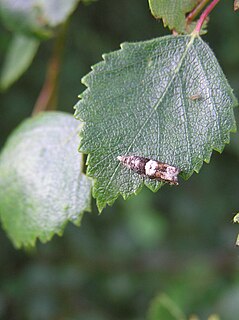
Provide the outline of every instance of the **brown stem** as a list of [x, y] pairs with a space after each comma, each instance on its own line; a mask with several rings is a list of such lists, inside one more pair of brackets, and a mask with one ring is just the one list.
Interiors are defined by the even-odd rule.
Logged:
[[44, 83], [39, 95], [34, 106], [32, 114], [33, 116], [43, 111], [50, 110], [55, 110], [57, 106], [57, 96], [60, 68], [62, 60], [62, 57], [65, 45], [67, 26], [68, 28], [68, 21], [63, 25], [62, 25], [60, 30], [55, 41], [52, 54], [48, 64]]

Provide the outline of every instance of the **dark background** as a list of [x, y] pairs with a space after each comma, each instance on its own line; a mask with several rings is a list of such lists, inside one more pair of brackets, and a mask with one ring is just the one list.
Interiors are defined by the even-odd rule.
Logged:
[[[239, 249], [234, 246], [239, 228], [232, 223], [233, 216], [239, 209], [239, 152], [238, 135], [232, 134], [232, 144], [226, 147], [223, 155], [213, 152], [210, 164], [205, 164], [199, 174], [195, 174], [187, 181], [180, 181], [180, 186], [176, 188], [164, 187], [156, 195], [145, 188], [138, 196], [126, 201], [118, 199], [113, 207], [105, 209], [99, 217], [95, 205], [91, 214], [86, 214], [79, 229], [69, 223], [62, 238], [56, 237], [48, 244], [38, 244], [36, 250], [29, 252], [15, 250], [3, 231], [0, 231], [0, 319], [21, 319], [114, 320], [118, 319], [133, 320], [145, 319], [150, 302], [158, 293], [166, 293], [187, 315], [196, 314], [205, 320], [211, 313], [218, 313], [224, 320], [239, 320]], [[169, 32], [151, 16], [146, 0], [100, 0], [88, 6], [80, 5], [71, 19], [60, 79], [59, 110], [73, 113], [73, 106], [77, 101], [77, 95], [85, 89], [79, 80], [90, 71], [90, 66], [98, 62], [103, 53], [118, 49], [121, 42], [143, 40], [164, 35]], [[43, 42], [31, 67], [12, 88], [0, 96], [0, 145], [2, 146], [7, 137], [18, 124], [30, 115], [44, 80], [47, 61], [50, 57], [53, 40]], [[203, 37], [215, 53], [237, 97], [239, 97], [239, 13], [232, 12], [233, 1], [221, 1], [211, 15], [208, 35]], [[11, 34], [0, 26], [0, 62], [6, 53]]]

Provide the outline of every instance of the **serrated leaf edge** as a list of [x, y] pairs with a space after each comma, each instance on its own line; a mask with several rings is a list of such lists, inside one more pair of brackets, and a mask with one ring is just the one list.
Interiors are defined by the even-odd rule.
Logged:
[[[223, 144], [221, 148], [217, 148], [212, 145], [211, 144], [211, 148], [198, 163], [190, 172], [179, 174], [184, 180], [188, 180], [194, 172], [198, 174], [204, 162], [208, 164], [210, 161], [213, 151], [218, 151], [216, 152], [222, 153], [225, 147], [225, 145], [230, 143], [230, 133], [233, 133], [237, 131], [236, 123], [234, 119], [234, 122], [228, 132], [225, 141], [222, 141]], [[85, 95], [91, 92], [89, 84], [88, 79], [96, 69], [100, 66], [104, 65], [113, 56], [121, 51], [126, 50], [132, 45], [135, 45], [135, 43], [123, 42], [125, 43], [120, 44], [120, 49], [116, 51], [101, 55], [103, 60], [97, 63], [91, 67], [92, 70], [85, 76], [82, 79], [82, 83], [87, 87], [78, 97], [83, 100]], [[108, 205], [111, 206], [120, 195], [122, 196], [124, 200], [128, 199], [131, 195], [129, 195], [119, 192], [109, 201], [101, 201], [97, 196], [97, 178], [90, 174], [90, 173], [87, 167], [87, 176], [91, 177], [93, 180], [92, 194], [96, 201], [99, 212], [101, 213], [104, 208]], [[191, 46], [196, 38], [201, 39], [200, 34], [192, 32], [190, 35], [181, 35], [181, 36], [190, 38], [185, 50], [177, 67], [175, 70], [175, 75], [179, 71], [181, 66], [188, 51]], [[131, 194], [137, 196], [144, 186], [156, 193], [164, 184], [164, 182], [154, 189], [146, 181], [142, 181], [138, 188]], [[75, 118], [83, 122], [83, 126], [80, 132], [80, 136], [84, 139], [84, 133], [85, 121], [80, 116], [77, 112], [77, 104], [73, 107], [75, 110]], [[88, 165], [90, 162], [90, 154], [91, 150], [86, 148], [82, 149], [83, 142], [82, 144], [82, 139], [78, 150], [84, 154], [88, 154], [86, 164]], [[237, 99], [234, 99], [232, 109], [239, 105]], [[172, 36], [171, 35], [162, 37], [164, 39]], [[173, 76], [167, 87], [171, 84]], [[120, 165], [119, 163], [115, 170], [115, 172]], [[233, 90], [231, 90], [231, 94], [233, 95]], [[167, 88], [166, 88], [165, 92], [167, 92]], [[161, 100], [163, 96], [159, 99]], [[151, 40], [154, 41], [154, 39]]]
[[[183, 34], [189, 34], [189, 32], [187, 32], [187, 25], [186, 20], [185, 18], [184, 28], [179, 30], [178, 26], [172, 24], [168, 22], [168, 18], [165, 18], [164, 15], [158, 15], [154, 13], [151, 7], [150, 0], [149, 1], [149, 3], [150, 11], [153, 16], [156, 20], [160, 20], [161, 19], [165, 28], [167, 27], [171, 30], [176, 30], [178, 33]], [[186, 14], [188, 13], [195, 8], [195, 4], [194, 7], [192, 6], [191, 10], [182, 14], [185, 16], [186, 19]], [[195, 22], [194, 20], [193, 22]]]

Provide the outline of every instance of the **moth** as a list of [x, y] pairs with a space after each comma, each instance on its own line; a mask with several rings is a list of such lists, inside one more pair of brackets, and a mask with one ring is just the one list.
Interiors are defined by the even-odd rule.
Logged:
[[139, 156], [118, 156], [117, 158], [123, 165], [129, 169], [130, 169], [138, 174], [148, 177], [150, 179], [152, 179], [168, 183], [171, 185], [178, 185], [178, 174], [180, 173], [180, 169], [171, 165], [159, 161], [146, 158]]

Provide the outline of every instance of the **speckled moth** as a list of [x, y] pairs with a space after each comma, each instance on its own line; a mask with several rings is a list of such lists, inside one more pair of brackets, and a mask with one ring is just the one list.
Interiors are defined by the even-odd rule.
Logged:
[[168, 183], [171, 185], [178, 185], [178, 174], [180, 173], [180, 169], [171, 165], [154, 160], [151, 159], [138, 156], [118, 156], [117, 158], [124, 166], [141, 175], [148, 177], [149, 179], [153, 179], [164, 182]]

